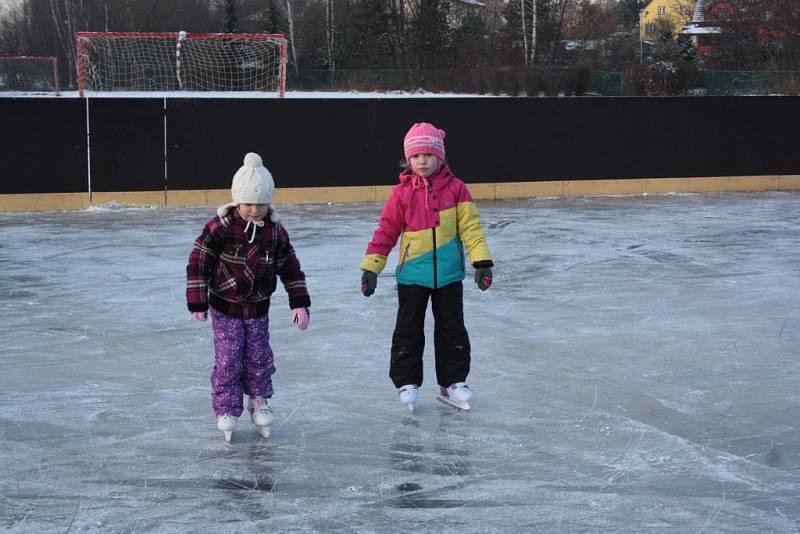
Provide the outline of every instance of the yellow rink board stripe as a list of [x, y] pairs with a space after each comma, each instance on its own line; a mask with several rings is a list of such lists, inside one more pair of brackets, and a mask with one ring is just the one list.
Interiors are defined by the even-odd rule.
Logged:
[[[468, 184], [473, 197], [478, 200], [573, 196], [636, 195], [644, 194], [755, 191], [800, 191], [800, 175], [774, 175], [770, 176], [756, 176], [624, 179], [522, 182], [481, 184]], [[88, 193], [23, 194], [0, 195], [0, 211], [74, 210], [87, 209], [90, 205], [99, 206], [115, 203], [121, 205], [218, 206], [230, 201], [230, 191], [226, 189], [216, 190], [152, 191], [142, 192], [93, 192], [90, 201]], [[393, 186], [347, 186], [337, 187], [276, 188], [275, 204], [300, 203], [337, 203], [385, 201], [390, 193]]]

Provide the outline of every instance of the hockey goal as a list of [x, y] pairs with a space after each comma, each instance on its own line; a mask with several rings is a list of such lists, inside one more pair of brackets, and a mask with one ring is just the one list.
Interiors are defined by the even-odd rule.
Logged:
[[283, 98], [285, 91], [287, 43], [282, 34], [193, 34], [185, 32], [163, 33], [77, 32], [76, 37], [78, 89], [82, 97], [88, 93], [123, 92], [235, 92], [272, 93]]
[[0, 91], [10, 91], [26, 93], [53, 93], [59, 96], [58, 61], [56, 57], [46, 56], [0, 56]]

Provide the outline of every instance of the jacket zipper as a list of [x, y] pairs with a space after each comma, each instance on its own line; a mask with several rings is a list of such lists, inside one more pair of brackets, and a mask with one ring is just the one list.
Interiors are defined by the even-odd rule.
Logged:
[[433, 288], [437, 290], [438, 284], [437, 277], [437, 265], [436, 242], [436, 229], [435, 226], [432, 230], [432, 235], [433, 257]]
[[408, 255], [409, 250], [410, 246], [410, 243], [408, 243], [405, 248], [401, 259], [399, 267], [399, 271], [402, 272], [405, 261]]
[[[433, 272], [433, 288], [437, 289], [438, 285], [437, 260], [436, 233], [436, 227], [434, 226], [431, 228], [432, 232]], [[428, 183], [428, 193], [432, 192], [432, 184]]]

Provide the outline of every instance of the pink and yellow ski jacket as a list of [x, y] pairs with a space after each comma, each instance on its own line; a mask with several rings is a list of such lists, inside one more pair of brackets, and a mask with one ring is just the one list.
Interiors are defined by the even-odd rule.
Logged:
[[367, 247], [366, 256], [359, 268], [379, 274], [384, 268], [389, 254], [401, 236], [396, 278], [398, 284], [423, 286], [436, 288], [465, 279], [465, 249], [471, 263], [483, 266], [492, 266], [491, 257], [480, 222], [479, 214], [468, 189], [463, 182], [452, 174], [448, 166], [444, 165], [427, 180], [407, 170], [400, 174], [400, 184], [395, 187], [385, 205], [379, 219], [379, 225]]

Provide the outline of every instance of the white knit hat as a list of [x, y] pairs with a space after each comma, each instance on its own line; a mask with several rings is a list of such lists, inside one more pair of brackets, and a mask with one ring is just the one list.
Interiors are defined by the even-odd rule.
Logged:
[[233, 204], [271, 204], [273, 200], [275, 185], [271, 174], [263, 165], [262, 159], [258, 154], [250, 152], [245, 155], [244, 164], [234, 175], [231, 188]]
[[[218, 213], [222, 216], [231, 208], [241, 204], [272, 204], [274, 196], [275, 185], [271, 174], [264, 166], [260, 155], [250, 152], [245, 155], [243, 164], [234, 175], [231, 188], [232, 202], [219, 208]], [[277, 214], [270, 208], [270, 219], [277, 223]]]

